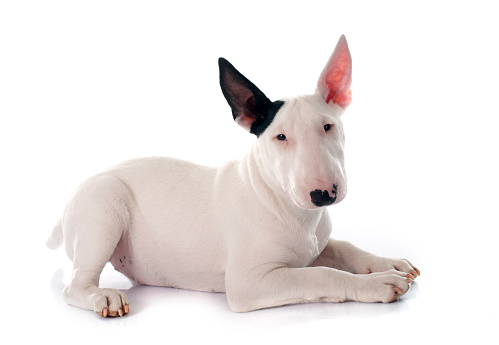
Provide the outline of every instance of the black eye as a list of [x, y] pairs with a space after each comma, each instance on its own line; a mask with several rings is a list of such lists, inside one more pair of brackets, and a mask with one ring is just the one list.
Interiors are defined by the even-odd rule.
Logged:
[[325, 126], [324, 124], [324, 129], [326, 132], [330, 130], [331, 128], [331, 124], [326, 124]]
[[286, 140], [286, 136], [283, 134], [279, 134], [278, 136], [277, 134], [277, 139], [282, 141]]

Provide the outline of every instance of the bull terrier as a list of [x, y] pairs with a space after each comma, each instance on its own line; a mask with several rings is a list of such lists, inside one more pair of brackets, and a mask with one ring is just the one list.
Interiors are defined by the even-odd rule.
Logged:
[[327, 207], [343, 200], [347, 190], [344, 163], [344, 134], [341, 117], [351, 101], [351, 57], [345, 36], [341, 36], [333, 53], [321, 74], [314, 94], [273, 101], [223, 58], [219, 59], [220, 83], [223, 94], [231, 108], [234, 121], [258, 138], [241, 161], [231, 161], [218, 168], [205, 167], [177, 159], [158, 157], [130, 160], [88, 179], [77, 189], [47, 242], [48, 247], [54, 249], [65, 243], [65, 249], [73, 264], [73, 274], [63, 293], [64, 300], [70, 305], [94, 311], [101, 316], [122, 316], [129, 312], [129, 303], [125, 292], [99, 287], [100, 275], [107, 261], [135, 283], [211, 292], [224, 292], [231, 310], [242, 312], [297, 303], [358, 301], [363, 302], [392, 302], [407, 291], [420, 270], [406, 260], [380, 257], [362, 250], [347, 242], [331, 239], [331, 219]]

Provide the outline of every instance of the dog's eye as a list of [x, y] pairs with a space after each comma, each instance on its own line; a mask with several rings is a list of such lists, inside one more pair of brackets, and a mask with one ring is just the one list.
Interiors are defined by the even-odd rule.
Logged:
[[283, 134], [279, 134], [278, 136], [277, 134], [277, 139], [282, 141], [286, 140], [286, 136]]
[[324, 129], [326, 132], [330, 130], [332, 126], [331, 124], [326, 124], [325, 126], [324, 124]]

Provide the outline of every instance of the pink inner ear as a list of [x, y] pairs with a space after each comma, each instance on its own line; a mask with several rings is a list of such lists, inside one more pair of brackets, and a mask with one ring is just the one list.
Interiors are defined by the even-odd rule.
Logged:
[[252, 116], [247, 114], [242, 114], [235, 119], [236, 123], [242, 127], [249, 132], [251, 129], [252, 125], [255, 120], [256, 119]]
[[318, 82], [319, 91], [326, 102], [332, 101], [345, 109], [351, 102], [351, 91], [350, 89], [352, 73], [352, 61], [347, 42], [344, 34], [339, 40], [335, 49], [324, 69], [322, 72]]
[[347, 90], [349, 91], [345, 94], [341, 93], [337, 93], [333, 95], [333, 93], [329, 94], [326, 99], [326, 103], [330, 103], [329, 102], [331, 99], [332, 101], [340, 106], [345, 109], [346, 108], [350, 105], [352, 99], [351, 94], [351, 90]]

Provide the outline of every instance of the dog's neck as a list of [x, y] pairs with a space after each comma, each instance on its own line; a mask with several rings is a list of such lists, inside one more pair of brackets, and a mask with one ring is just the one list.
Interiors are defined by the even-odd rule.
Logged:
[[272, 173], [262, 161], [258, 145], [256, 141], [249, 152], [241, 159], [240, 172], [250, 184], [250, 189], [255, 193], [256, 199], [274, 214], [282, 220], [293, 220], [297, 221], [311, 223], [318, 221], [325, 209], [325, 208], [310, 210], [304, 209], [293, 203], [283, 188]]

